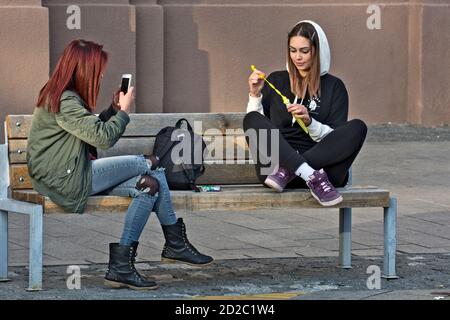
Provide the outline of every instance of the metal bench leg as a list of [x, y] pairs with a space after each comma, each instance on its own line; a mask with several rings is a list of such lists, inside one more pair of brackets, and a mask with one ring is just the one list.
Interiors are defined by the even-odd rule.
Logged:
[[351, 269], [351, 247], [352, 239], [351, 232], [351, 228], [352, 208], [340, 208], [339, 219], [339, 267], [346, 269]]
[[0, 282], [9, 281], [8, 276], [8, 212], [6, 211], [0, 210]]
[[29, 286], [27, 291], [37, 291], [42, 290], [42, 270], [43, 258], [42, 260], [43, 252], [43, 210], [42, 206], [36, 206], [34, 210], [33, 214], [30, 215], [30, 226], [29, 265]]
[[396, 254], [396, 230], [397, 208], [397, 199], [392, 197], [390, 200], [389, 207], [384, 207], [384, 268], [382, 277], [388, 279], [395, 279], [399, 277], [396, 274], [396, 268], [395, 264]]

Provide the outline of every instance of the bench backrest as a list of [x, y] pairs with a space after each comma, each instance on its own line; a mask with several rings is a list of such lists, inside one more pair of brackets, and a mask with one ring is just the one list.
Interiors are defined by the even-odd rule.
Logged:
[[[245, 113], [179, 113], [173, 114], [166, 113], [162, 114], [130, 114], [131, 120], [122, 138], [111, 148], [105, 151], [99, 150], [99, 156], [103, 157], [130, 154], [152, 154], [156, 134], [163, 128], [167, 126], [174, 126], [178, 119], [185, 118], [191, 123], [195, 132], [202, 135], [210, 151], [214, 150], [217, 152], [209, 152], [205, 160], [206, 170], [204, 175], [197, 180], [198, 184], [254, 184], [259, 183], [256, 177], [254, 166], [251, 160], [243, 132], [242, 124]], [[31, 127], [32, 115], [8, 115], [5, 123], [9, 165], [9, 177], [11, 189], [33, 189], [28, 173], [26, 162], [27, 138]]]

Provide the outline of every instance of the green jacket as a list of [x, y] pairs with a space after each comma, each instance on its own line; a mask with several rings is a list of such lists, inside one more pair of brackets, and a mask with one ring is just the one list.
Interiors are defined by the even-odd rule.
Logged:
[[130, 120], [128, 114], [122, 111], [117, 112], [111, 107], [98, 117], [87, 110], [85, 103], [79, 95], [72, 91], [64, 91], [60, 100], [60, 113], [49, 113], [46, 108], [35, 108], [31, 128], [28, 139], [27, 156], [28, 171], [33, 184], [33, 188], [41, 194], [46, 196], [69, 212], [83, 213], [92, 185], [92, 175], [91, 162], [89, 158], [89, 149], [90, 145], [97, 148], [106, 149], [114, 145], [121, 136]]

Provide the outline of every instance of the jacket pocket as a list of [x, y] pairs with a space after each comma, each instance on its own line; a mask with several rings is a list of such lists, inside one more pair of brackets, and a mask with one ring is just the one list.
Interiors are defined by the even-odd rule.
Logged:
[[75, 186], [74, 179], [73, 179], [78, 161], [78, 155], [70, 159], [65, 163], [60, 166], [54, 171], [50, 171], [48, 174], [49, 178], [48, 182], [48, 186], [55, 189], [61, 194], [66, 195], [73, 192]]
[[61, 166], [57, 171], [57, 177], [62, 178], [68, 177], [72, 175], [73, 175], [74, 172], [76, 168], [76, 166], [78, 162], [78, 156], [74, 156], [76, 157], [72, 157], [66, 164]]

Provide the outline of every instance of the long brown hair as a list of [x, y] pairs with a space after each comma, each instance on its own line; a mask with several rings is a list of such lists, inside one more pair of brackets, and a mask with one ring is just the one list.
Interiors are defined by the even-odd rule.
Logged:
[[[301, 22], [293, 27], [293, 29], [288, 33], [287, 48], [287, 62], [292, 92], [303, 99], [307, 88], [310, 97], [318, 97], [320, 93], [320, 51], [318, 35], [312, 24], [305, 22]], [[301, 36], [309, 40], [312, 52], [312, 65], [305, 79], [300, 73], [292, 61], [289, 48], [291, 38], [297, 36]]]
[[53, 73], [48, 81], [40, 91], [37, 103], [37, 107], [48, 107], [49, 112], [58, 113], [60, 109], [60, 100], [62, 93], [66, 90], [72, 90], [78, 93], [87, 105], [88, 110], [92, 112], [95, 108], [100, 87], [100, 79], [106, 66], [108, 59], [108, 54], [103, 50], [103, 46], [90, 41], [80, 40], [74, 40], [66, 47], [57, 64]]

